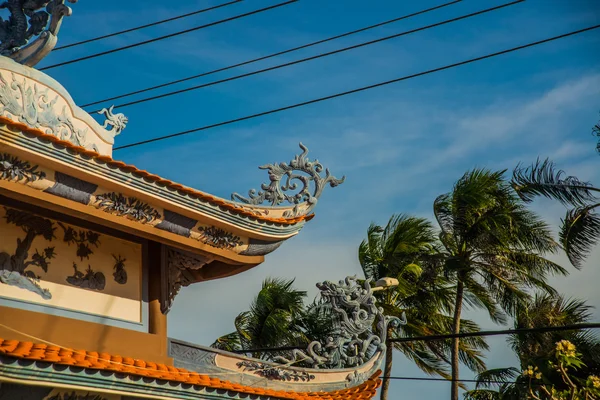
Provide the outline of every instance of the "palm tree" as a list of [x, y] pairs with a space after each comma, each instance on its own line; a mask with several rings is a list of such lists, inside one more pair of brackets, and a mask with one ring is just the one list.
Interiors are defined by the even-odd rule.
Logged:
[[[562, 170], [556, 170], [553, 162], [547, 159], [542, 162], [538, 161], [528, 168], [517, 167], [513, 173], [512, 185], [522, 199], [527, 202], [531, 202], [536, 196], [543, 196], [557, 200], [568, 207], [572, 207], [566, 214], [559, 233], [561, 244], [565, 250], [570, 261], [577, 268], [581, 268], [582, 264], [600, 237], [600, 216], [595, 212], [600, 206], [600, 188], [594, 187], [589, 182], [583, 182], [573, 176], [566, 176]], [[600, 125], [596, 125], [597, 131], [600, 136]]]
[[[590, 331], [557, 331], [555, 332], [538, 332], [512, 335], [506, 340], [519, 359], [519, 367], [502, 368], [486, 371], [478, 376], [477, 389], [467, 393], [466, 400], [488, 399], [493, 400], [514, 400], [527, 398], [528, 379], [522, 376], [522, 372], [530, 366], [536, 367], [542, 374], [547, 383], [552, 383], [558, 391], [568, 389], [555, 369], [549, 368], [548, 361], [552, 360], [555, 350], [555, 343], [566, 339], [574, 344], [582, 355], [583, 366], [576, 370], [570, 371], [569, 376], [585, 380], [589, 375], [597, 375], [600, 370], [600, 339]], [[589, 322], [592, 317], [591, 308], [582, 301], [574, 299], [566, 299], [562, 296], [543, 293], [536, 293], [534, 299], [519, 306], [515, 316], [514, 329], [531, 328], [577, 324]]]
[[[495, 323], [505, 323], [507, 314], [513, 313], [519, 303], [528, 298], [527, 288], [540, 288], [548, 292], [555, 292], [545, 281], [549, 273], [565, 275], [567, 271], [560, 266], [544, 258], [544, 254], [557, 250], [557, 244], [553, 239], [549, 227], [534, 213], [528, 210], [503, 177], [505, 171], [493, 172], [481, 169], [476, 169], [468, 172], [456, 182], [452, 191], [437, 198], [434, 203], [434, 213], [441, 229], [440, 238], [445, 254], [445, 274], [456, 283], [452, 333], [459, 333], [461, 329], [461, 315], [464, 304], [484, 309]], [[452, 373], [451, 400], [458, 400], [459, 356], [460, 340], [455, 338], [452, 345], [451, 360]]]
[[[388, 337], [384, 376], [390, 376], [393, 360], [393, 349], [399, 350], [425, 372], [450, 378], [448, 370], [450, 347], [448, 342], [438, 341], [393, 343], [388, 340], [397, 337], [411, 337], [445, 333], [452, 327], [451, 315], [453, 303], [452, 287], [440, 272], [443, 262], [438, 250], [439, 244], [432, 226], [427, 220], [403, 215], [396, 215], [391, 218], [385, 227], [372, 224], [368, 229], [367, 238], [359, 247], [359, 259], [366, 278], [377, 280], [383, 277], [393, 277], [398, 279], [399, 283], [393, 290], [380, 291], [376, 293], [377, 300], [386, 315], [401, 317], [402, 313], [406, 313], [408, 322], [401, 331], [389, 331]], [[472, 370], [481, 371], [485, 366], [482, 360], [480, 350], [488, 348], [482, 338], [462, 342], [460, 357]], [[463, 331], [478, 331], [478, 326], [470, 321], [463, 320]], [[384, 379], [381, 391], [381, 400], [387, 399], [389, 380]]]
[[[250, 305], [250, 310], [240, 313], [234, 321], [236, 331], [223, 336], [217, 339], [211, 346], [220, 349], [230, 351], [307, 345], [311, 341], [323, 338], [331, 333], [331, 317], [321, 303], [314, 302], [306, 308], [304, 302], [306, 292], [293, 289], [293, 280], [287, 280], [268, 278], [263, 282], [262, 288]], [[253, 353], [253, 357], [271, 360], [278, 356], [282, 356], [287, 354], [274, 352]]]

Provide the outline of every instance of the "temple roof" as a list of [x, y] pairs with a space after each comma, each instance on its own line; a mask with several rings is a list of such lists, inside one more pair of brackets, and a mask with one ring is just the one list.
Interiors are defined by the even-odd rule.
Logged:
[[[2, 376], [22, 380], [35, 380], [37, 384], [48, 383], [59, 387], [62, 382], [69, 383], [68, 375], [84, 375], [88, 378], [86, 383], [81, 382], [82, 386], [102, 392], [102, 389], [119, 389], [119, 382], [138, 395], [149, 394], [156, 394], [157, 390], [152, 384], [171, 382], [168, 386], [162, 385], [162, 395], [172, 395], [176, 398], [200, 397], [208, 391], [220, 390], [219, 394], [224, 398], [233, 397], [240, 394], [254, 395], [260, 398], [303, 400], [365, 400], [373, 398], [381, 383], [380, 370], [360, 385], [346, 389], [329, 392], [298, 392], [275, 390], [258, 386], [246, 386], [184, 369], [118, 355], [82, 350], [76, 350], [38, 343], [0, 339], [0, 369]], [[146, 378], [134, 389], [137, 376]], [[29, 362], [14, 362], [20, 360]], [[92, 383], [91, 378], [97, 378]]]
[[104, 111], [106, 121], [102, 126], [88, 113], [76, 105], [65, 88], [56, 81], [42, 72], [20, 64], [6, 57], [0, 57], [0, 188], [7, 189], [6, 196], [93, 222], [153, 240], [232, 265], [252, 267], [263, 262], [263, 256], [277, 249], [284, 241], [297, 234], [314, 215], [313, 210], [325, 186], [337, 187], [344, 179], [337, 179], [317, 160], [309, 160], [307, 148], [300, 143], [302, 152], [287, 163], [274, 163], [258, 167], [268, 172], [268, 181], [257, 190], [249, 190], [247, 197], [234, 192], [228, 200], [179, 184], [111, 157], [115, 137], [122, 134], [128, 120], [124, 115], [113, 113], [112, 108]]

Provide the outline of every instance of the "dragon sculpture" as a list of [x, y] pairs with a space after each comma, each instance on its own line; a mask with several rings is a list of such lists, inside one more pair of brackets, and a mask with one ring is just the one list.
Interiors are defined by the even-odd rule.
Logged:
[[106, 116], [103, 126], [106, 130], [109, 126], [111, 127], [110, 132], [114, 133], [114, 136], [118, 135], [125, 129], [128, 122], [128, 118], [122, 113], [113, 114], [114, 105], [108, 108], [104, 108], [97, 113]]
[[328, 281], [316, 284], [320, 291], [322, 299], [331, 306], [334, 316], [334, 334], [324, 343], [315, 340], [309, 344], [306, 351], [298, 350], [293, 350], [291, 360], [284, 357], [277, 357], [275, 361], [289, 364], [304, 361], [313, 368], [347, 368], [359, 366], [370, 360], [376, 353], [385, 351], [386, 336], [389, 328], [396, 328], [407, 323], [405, 315], [400, 318], [385, 316], [382, 309], [378, 307], [368, 278], [361, 287], [355, 276], [346, 279], [336, 284]]
[[[33, 66], [43, 59], [55, 46], [57, 42], [57, 35], [64, 16], [71, 16], [72, 9], [65, 5], [65, 0], [8, 0], [0, 4], [0, 9], [7, 9], [10, 13], [10, 17], [5, 20], [0, 16], [0, 55], [7, 56], [24, 65]], [[33, 36], [38, 36], [32, 43], [28, 43]], [[71, 3], [75, 3], [79, 0], [66, 0]]]

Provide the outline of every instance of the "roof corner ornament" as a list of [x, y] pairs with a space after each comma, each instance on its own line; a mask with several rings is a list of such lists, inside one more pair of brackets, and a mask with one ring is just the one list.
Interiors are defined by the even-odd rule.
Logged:
[[[325, 167], [317, 160], [311, 161], [308, 157], [308, 148], [300, 142], [299, 146], [302, 150], [301, 154], [296, 156], [290, 163], [266, 164], [258, 168], [268, 170], [270, 183], [262, 183], [260, 192], [255, 189], [249, 190], [247, 198], [235, 193], [231, 195], [232, 200], [252, 205], [258, 205], [268, 202], [273, 206], [277, 206], [285, 202], [295, 205], [294, 209], [283, 214], [287, 218], [294, 217], [300, 214], [307, 214], [316, 206], [318, 199], [321, 195], [324, 188], [328, 184], [333, 188], [345, 182], [345, 176], [339, 179], [331, 175], [329, 169], [325, 169], [325, 176], [320, 176]], [[307, 207], [300, 211], [300, 204], [307, 203]], [[288, 191], [298, 191], [294, 194], [284, 193]], [[299, 181], [302, 186], [301, 189], [295, 181]], [[307, 175], [293, 173], [297, 171]]]
[[113, 114], [114, 105], [108, 108], [104, 108], [97, 113], [103, 115], [107, 118], [104, 120], [103, 128], [107, 129], [108, 127], [112, 127], [109, 131], [115, 136], [119, 135], [126, 127], [129, 119], [122, 113]]
[[[21, 64], [32, 67], [38, 63], [53, 50], [57, 42], [57, 36], [61, 26], [63, 17], [70, 16], [72, 12], [71, 8], [65, 5], [65, 0], [6, 0], [0, 4], [0, 8], [10, 11], [10, 18], [6, 20], [0, 17], [0, 55], [9, 57]], [[28, 41], [34, 36], [38, 36], [32, 43]], [[66, 0], [71, 3], [75, 3], [79, 0]]]
[[376, 353], [386, 351], [386, 339], [389, 328], [396, 328], [407, 323], [405, 314], [400, 318], [383, 315], [383, 309], [377, 306], [373, 291], [370, 285], [371, 279], [366, 279], [361, 286], [355, 275], [337, 283], [327, 281], [317, 284], [322, 299], [331, 306], [334, 317], [334, 335], [328, 338], [326, 344], [315, 340], [309, 344], [306, 351], [298, 350], [293, 350], [291, 360], [283, 357], [277, 357], [274, 361], [286, 363], [306, 362], [313, 368], [350, 368], [362, 365], [374, 357]]

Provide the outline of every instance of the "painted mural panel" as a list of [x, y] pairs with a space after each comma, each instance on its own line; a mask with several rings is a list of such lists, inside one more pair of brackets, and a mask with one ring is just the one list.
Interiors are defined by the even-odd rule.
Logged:
[[68, 224], [14, 208], [0, 206], [0, 297], [55, 307], [134, 322], [141, 322], [142, 302], [142, 245], [108, 235]]

